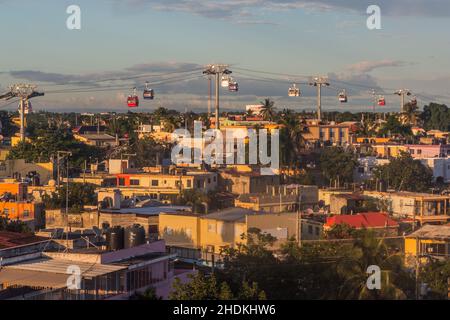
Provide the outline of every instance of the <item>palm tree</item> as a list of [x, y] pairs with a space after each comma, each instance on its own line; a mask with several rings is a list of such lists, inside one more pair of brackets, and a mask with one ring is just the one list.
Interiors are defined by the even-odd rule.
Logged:
[[263, 107], [262, 106], [261, 114], [265, 120], [273, 121], [275, 114], [274, 101], [269, 98], [267, 98], [263, 101], [265, 102], [260, 102]]
[[[337, 268], [338, 273], [344, 280], [339, 291], [339, 298], [344, 299], [406, 299], [406, 295], [404, 291], [398, 287], [399, 279], [405, 279], [412, 280], [402, 266], [402, 257], [396, 252], [392, 252], [382, 239], [377, 239], [373, 232], [364, 232], [361, 238], [357, 239], [354, 244], [354, 255], [351, 257], [345, 257], [338, 263]], [[381, 290], [369, 290], [367, 283], [368, 276], [367, 271], [369, 266], [378, 266], [381, 270]]]
[[283, 127], [281, 130], [281, 156], [284, 164], [289, 166], [289, 170], [292, 166], [296, 167], [297, 163], [300, 153], [301, 149], [305, 147], [305, 141], [303, 135], [305, 129], [302, 122], [299, 121], [297, 115], [288, 109], [283, 111], [281, 123]]

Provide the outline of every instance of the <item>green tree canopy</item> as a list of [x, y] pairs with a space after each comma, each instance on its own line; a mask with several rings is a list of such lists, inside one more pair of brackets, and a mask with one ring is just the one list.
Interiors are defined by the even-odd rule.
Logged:
[[374, 178], [387, 183], [389, 187], [399, 191], [426, 192], [432, 185], [433, 176], [430, 169], [422, 164], [419, 160], [414, 160], [409, 153], [402, 152], [400, 157], [392, 159], [388, 165], [378, 166], [373, 170]]
[[320, 157], [320, 165], [323, 173], [326, 178], [330, 181], [339, 181], [339, 183], [346, 182], [353, 182], [353, 171], [357, 164], [357, 160], [355, 155], [351, 152], [347, 151], [340, 147], [331, 147], [324, 150]]

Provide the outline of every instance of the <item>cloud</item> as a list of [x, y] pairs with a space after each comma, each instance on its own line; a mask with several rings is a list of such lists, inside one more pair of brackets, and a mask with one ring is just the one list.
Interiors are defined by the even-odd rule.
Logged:
[[[374, 4], [372, 0], [127, 0], [126, 3], [130, 6], [141, 8], [146, 5], [150, 6], [155, 10], [184, 12], [214, 19], [230, 19], [234, 22], [242, 20], [242, 17], [250, 18], [255, 17], [268, 10], [295, 10], [318, 11], [337, 11], [354, 14], [365, 15], [368, 6]], [[409, 16], [450, 17], [450, 2], [446, 0], [378, 0], [376, 4], [381, 7], [382, 14], [393, 16]], [[265, 20], [253, 19], [265, 23], [271, 23]]]
[[373, 61], [365, 60], [367, 61], [363, 61], [350, 65], [347, 69], [348, 71], [352, 73], [368, 73], [376, 69], [390, 67], [402, 67], [410, 64], [408, 63], [403, 61], [393, 60], [387, 60]]
[[164, 80], [166, 75], [168, 76], [172, 73], [184, 73], [189, 74], [190, 71], [199, 71], [203, 68], [201, 65], [190, 63], [162, 62], [160, 63], [151, 63], [137, 64], [124, 69], [125, 70], [110, 71], [99, 73], [92, 73], [79, 75], [75, 74], [49, 73], [48, 72], [32, 70], [26, 70], [10, 71], [9, 75], [14, 78], [36, 82], [40, 82], [58, 84], [69, 84], [97, 86], [101, 83], [105, 83], [117, 81], [124, 81], [128, 80], [132, 81], [138, 79], [145, 81], [145, 77], [152, 78], [153, 81], [159, 81]]

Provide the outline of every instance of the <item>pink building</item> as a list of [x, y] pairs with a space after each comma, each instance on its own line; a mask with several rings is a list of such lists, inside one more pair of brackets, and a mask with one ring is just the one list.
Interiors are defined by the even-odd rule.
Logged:
[[430, 158], [434, 158], [445, 157], [450, 156], [450, 145], [446, 145], [440, 144], [442, 145], [406, 145], [407, 148], [412, 157], [416, 159]]

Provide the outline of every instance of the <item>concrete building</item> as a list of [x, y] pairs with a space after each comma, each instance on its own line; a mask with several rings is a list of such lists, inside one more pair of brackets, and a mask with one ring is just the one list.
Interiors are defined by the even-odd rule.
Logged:
[[428, 167], [432, 170], [433, 174], [434, 181], [441, 181], [445, 183], [450, 183], [450, 157], [446, 157], [442, 158], [426, 158], [420, 159], [421, 163]]
[[413, 158], [417, 159], [434, 158], [445, 157], [450, 156], [450, 145], [446, 144], [439, 144], [435, 145], [406, 145], [406, 147]]
[[49, 181], [55, 178], [56, 174], [56, 167], [53, 162], [41, 163], [34, 163], [28, 162], [23, 159], [17, 159], [13, 160], [6, 160], [0, 163], [0, 177], [17, 179], [19, 180], [23, 178], [24, 179], [32, 173], [39, 177], [39, 184], [41, 185], [48, 184]]
[[[111, 252], [94, 249], [77, 251], [71, 250], [65, 252], [43, 251], [38, 250], [25, 256], [12, 255], [2, 260], [2, 268], [0, 272], [0, 295], [4, 298], [26, 300], [92, 300], [107, 299], [114, 300], [127, 299], [134, 294], [143, 292], [150, 287], [155, 287], [157, 295], [166, 298], [174, 280], [175, 273], [171, 261], [176, 255], [166, 254], [164, 241], [159, 241], [136, 247]], [[68, 277], [68, 269], [80, 271], [80, 282]]]
[[328, 124], [319, 124], [316, 120], [308, 123], [306, 127], [307, 128], [303, 136], [306, 141], [310, 143], [327, 143], [337, 145], [349, 145], [355, 142], [355, 134], [357, 130], [357, 122], [350, 122], [336, 123], [332, 122]]
[[97, 133], [93, 134], [74, 134], [74, 137], [76, 140], [88, 145], [93, 146], [106, 148], [115, 147], [119, 146], [119, 140], [118, 138], [105, 133]]
[[450, 225], [426, 225], [405, 237], [405, 263], [410, 266], [415, 266], [417, 256], [423, 262], [429, 262], [429, 258], [444, 260], [448, 260], [450, 256]]
[[330, 195], [330, 213], [338, 215], [348, 215], [363, 212], [367, 206], [370, 201], [372, 201], [372, 198], [368, 196], [356, 193], [350, 194], [334, 194]]
[[354, 169], [353, 176], [353, 181], [357, 183], [359, 183], [363, 182], [372, 178], [372, 172], [375, 167], [389, 164], [390, 161], [387, 159], [382, 159], [375, 157], [365, 157], [363, 158], [359, 158], [357, 167]]
[[410, 218], [414, 219], [421, 224], [431, 223], [434, 224], [440, 224], [447, 223], [450, 219], [450, 196], [408, 192], [385, 192], [365, 191], [363, 194], [380, 200], [386, 207], [386, 211], [401, 218]]
[[252, 172], [238, 172], [234, 170], [224, 170], [219, 172], [219, 186], [220, 190], [238, 195], [243, 194], [247, 194], [262, 193], [266, 192], [269, 186], [276, 186], [280, 185], [280, 177], [277, 175], [261, 175], [260, 173]]
[[269, 187], [266, 193], [243, 194], [238, 197], [235, 202], [235, 206], [258, 211], [270, 213], [289, 212], [294, 212], [300, 209], [300, 210], [312, 208], [318, 204], [318, 186], [282, 185], [275, 187]]
[[300, 221], [298, 213], [283, 213], [279, 214], [261, 213], [241, 208], [230, 208], [206, 215], [184, 214], [161, 214], [159, 218], [159, 226], [160, 236], [166, 241], [168, 246], [180, 249], [190, 249], [191, 259], [198, 259], [202, 258], [207, 261], [211, 261], [212, 257], [211, 255], [215, 255], [216, 262], [220, 259], [221, 250], [228, 247], [235, 248], [238, 243], [243, 243], [242, 235], [247, 233], [250, 228], [256, 228], [277, 238], [276, 242], [273, 249], [277, 249], [281, 243], [285, 242], [290, 238], [299, 236], [299, 229]]

